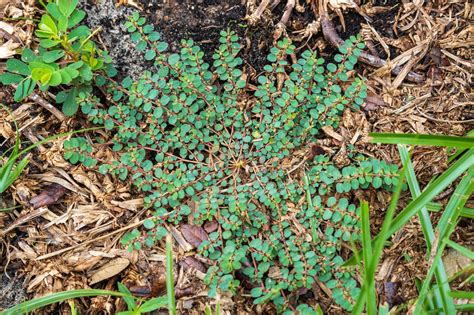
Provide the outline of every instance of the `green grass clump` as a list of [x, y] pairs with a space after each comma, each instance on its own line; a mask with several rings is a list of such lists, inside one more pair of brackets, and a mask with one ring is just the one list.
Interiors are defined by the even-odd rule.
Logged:
[[339, 254], [342, 242], [359, 239], [359, 207], [352, 203], [349, 192], [360, 189], [390, 189], [397, 184], [397, 168], [348, 149], [348, 165], [339, 169], [326, 154], [310, 158], [304, 154], [318, 138], [323, 126], [337, 127], [345, 108], [359, 108], [366, 96], [366, 86], [363, 80], [349, 77], [363, 46], [355, 36], [343, 44], [333, 63], [326, 63], [312, 51], [305, 51], [295, 63], [288, 62], [296, 49], [287, 39], [280, 40], [268, 56], [268, 63], [254, 86], [247, 82], [239, 52], [242, 48], [235, 33], [231, 31], [221, 31], [220, 45], [213, 55], [213, 66], [203, 61], [203, 52], [190, 40], [182, 40], [180, 53], [167, 53], [168, 44], [160, 40], [160, 34], [139, 15], [135, 13], [125, 25], [145, 58], [154, 64], [137, 82], [127, 77], [120, 84], [99, 76], [96, 82], [106, 94], [106, 107], [102, 97], [85, 94], [78, 95], [81, 109], [94, 124], [103, 124], [111, 133], [110, 138], [101, 138], [100, 142], [110, 144], [118, 157], [112, 161], [98, 161], [93, 158], [95, 150], [85, 139], [72, 139], [65, 143], [66, 156], [72, 163], [81, 162], [124, 180], [131, 180], [137, 189], [146, 194], [145, 204], [154, 215], [144, 222], [144, 231], [135, 230], [125, 236], [123, 242], [130, 250], [152, 245], [166, 234], [165, 221], [178, 224], [192, 215], [195, 224], [216, 220], [221, 227], [199, 246], [200, 253], [214, 261], [205, 278], [211, 297], [219, 291], [236, 292], [240, 284], [235, 272], [239, 270], [251, 279], [255, 287], [250, 293], [256, 303], [273, 302], [279, 311], [287, 310], [300, 287], [311, 288], [315, 281], [323, 282], [332, 292], [335, 301], [350, 311], [359, 291], [351, 270], [339, 268], [344, 262]]
[[[362, 314], [365, 306], [367, 315], [377, 314], [377, 301], [375, 285], [375, 272], [379, 263], [385, 243], [391, 236], [405, 226], [416, 214], [419, 218], [426, 243], [427, 254], [426, 258], [430, 267], [428, 273], [419, 289], [419, 295], [413, 302], [410, 312], [417, 314], [454, 314], [458, 311], [473, 312], [474, 304], [454, 300], [472, 298], [472, 292], [453, 291], [451, 286], [456, 277], [448, 278], [443, 262], [441, 258], [447, 245], [463, 255], [472, 259], [474, 255], [473, 251], [449, 239], [462, 217], [471, 217], [472, 209], [464, 207], [474, 190], [474, 139], [471, 132], [465, 137], [410, 134], [371, 134], [373, 142], [386, 143], [399, 143], [398, 148], [404, 167], [399, 185], [405, 177], [413, 199], [396, 217], [394, 211], [398, 201], [401, 187], [397, 187], [388, 210], [381, 230], [376, 237], [372, 239], [368, 219], [368, 206], [367, 202], [362, 202], [362, 256], [355, 250], [355, 259], [359, 264], [363, 279], [361, 291], [353, 310], [353, 314]], [[458, 150], [454, 155], [447, 170], [433, 178], [422, 192], [419, 186], [408, 150], [403, 144], [443, 146]], [[460, 179], [443, 212], [437, 225], [432, 224], [428, 211], [429, 202], [459, 178]], [[472, 264], [463, 267], [461, 274], [472, 268]], [[354, 259], [347, 261], [348, 265], [354, 263]], [[379, 315], [383, 307], [379, 305]]]

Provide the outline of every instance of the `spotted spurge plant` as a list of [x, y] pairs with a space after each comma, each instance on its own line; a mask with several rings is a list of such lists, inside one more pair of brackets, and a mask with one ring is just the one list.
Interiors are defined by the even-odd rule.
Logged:
[[[168, 52], [168, 45], [144, 18], [135, 13], [125, 25], [139, 50], [152, 65], [137, 81], [127, 77], [119, 83], [105, 79], [98, 83], [107, 94], [108, 105], [104, 105], [101, 98], [80, 93], [79, 102], [83, 113], [95, 124], [103, 124], [111, 133], [110, 138], [100, 138], [101, 146], [108, 145], [117, 153], [112, 161], [94, 160], [93, 155], [99, 150], [84, 139], [65, 142], [66, 157], [72, 162], [82, 161], [92, 167], [97, 166], [100, 172], [133, 182], [135, 188], [145, 194], [145, 204], [151, 215], [144, 223], [143, 230], [137, 229], [123, 237], [123, 242], [130, 250], [150, 246], [166, 235], [165, 222], [175, 224], [192, 219], [193, 225], [215, 220], [221, 226], [199, 245], [198, 253], [214, 261], [205, 278], [211, 297], [220, 292], [234, 293], [241, 290], [239, 279], [248, 278], [254, 288], [249, 291], [255, 303], [273, 302], [278, 311], [292, 313], [297, 309], [291, 306], [301, 288], [309, 288], [317, 282], [322, 283], [330, 290], [335, 301], [349, 311], [360, 292], [352, 270], [342, 268], [341, 243], [359, 239], [359, 203], [351, 198], [350, 192], [359, 189], [391, 189], [397, 182], [397, 168], [349, 149], [349, 163], [343, 168], [336, 167], [328, 155], [309, 156], [304, 154], [321, 135], [321, 128], [328, 125], [337, 128], [343, 112], [346, 108], [358, 109], [366, 96], [366, 86], [361, 78], [349, 78], [363, 46], [355, 36], [343, 43], [333, 62], [326, 63], [316, 52], [307, 50], [293, 63], [289, 62], [296, 49], [287, 38], [279, 41], [267, 57], [269, 62], [253, 84], [249, 84], [243, 71], [238, 35], [231, 31], [222, 31], [219, 46], [212, 57], [212, 66], [203, 60], [204, 54], [192, 40], [182, 40], [179, 53]], [[299, 302], [298, 310], [310, 310], [311, 306]]]

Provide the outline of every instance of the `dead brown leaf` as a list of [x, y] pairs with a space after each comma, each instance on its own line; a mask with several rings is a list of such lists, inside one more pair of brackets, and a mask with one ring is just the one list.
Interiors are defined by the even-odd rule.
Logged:
[[65, 193], [66, 192], [66, 188], [61, 185], [54, 183], [50, 185], [38, 195], [32, 198], [29, 202], [35, 209], [42, 207], [51, 205], [56, 203]]
[[384, 106], [388, 106], [387, 105], [383, 99], [383, 98], [377, 95], [368, 95], [365, 101], [364, 110], [367, 111], [372, 111], [376, 110], [380, 107]]
[[216, 220], [212, 220], [214, 221], [209, 221], [204, 224], [204, 230], [208, 233], [210, 233], [216, 231], [218, 227], [218, 224]]
[[196, 248], [200, 246], [200, 245], [204, 240], [208, 240], [208, 236], [205, 230], [201, 227], [193, 225], [185, 224], [181, 226], [181, 231], [183, 235], [183, 236], [186, 240], [188, 242], [193, 246]]
[[193, 268], [202, 272], [205, 273], [207, 272], [207, 269], [202, 262], [191, 256], [189, 256], [180, 262], [180, 264], [181, 266], [186, 269], [189, 268]]

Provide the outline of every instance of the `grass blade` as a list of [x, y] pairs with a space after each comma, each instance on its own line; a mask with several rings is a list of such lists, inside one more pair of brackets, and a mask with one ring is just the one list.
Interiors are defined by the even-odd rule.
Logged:
[[459, 311], [459, 313], [464, 312], [473, 312], [474, 310], [474, 303], [470, 303], [468, 304], [457, 304], [455, 309]]
[[[472, 276], [470, 276], [471, 278], [474, 274], [474, 263], [470, 263], [462, 268], [462, 269], [458, 271], [449, 278], [449, 282], [451, 282], [459, 278], [460, 277], [469, 277], [470, 274]], [[464, 281], [464, 282], [468, 283], [473, 281], [469, 281], [469, 278]]]
[[[468, 169], [474, 164], [474, 149], [469, 149], [463, 156], [452, 165], [435, 180], [427, 186], [423, 192], [414, 200], [410, 202], [404, 210], [402, 210], [392, 222], [391, 226], [386, 236], [390, 236], [402, 228], [422, 207], [426, 206], [429, 202], [446, 188], [454, 181], [458, 178]], [[353, 266], [356, 262], [354, 256], [345, 262], [343, 266]], [[373, 243], [385, 235], [380, 233], [373, 239]]]
[[0, 193], [4, 192], [20, 175], [22, 170], [25, 168], [29, 161], [25, 158], [19, 163], [12, 173], [12, 169], [17, 159], [30, 151], [40, 145], [51, 141], [55, 139], [79, 133], [101, 129], [105, 127], [95, 127], [93, 128], [88, 128], [56, 135], [47, 138], [37, 142], [31, 145], [25, 149], [19, 152], [19, 138], [17, 135], [15, 146], [13, 150], [6, 163], [0, 167]]
[[136, 310], [136, 301], [132, 294], [126, 286], [120, 282], [118, 282], [117, 285], [119, 291], [124, 294], [124, 298], [123, 298], [129, 310]]
[[[29, 159], [25, 157], [17, 165], [14, 170], [10, 172], [9, 176], [8, 176], [6, 181], [5, 190], [11, 185], [12, 185], [15, 180], [20, 176], [23, 170], [27, 165], [29, 163]], [[4, 191], [3, 187], [2, 186], [0, 193]]]
[[162, 296], [154, 298], [148, 300], [142, 304], [140, 305], [139, 309], [141, 313], [146, 313], [151, 312], [158, 309], [163, 308], [167, 306], [167, 297], [165, 296]]
[[451, 294], [452, 298], [461, 299], [468, 299], [466, 300], [474, 299], [474, 292], [472, 291], [452, 291]]
[[371, 258], [373, 254], [371, 240], [371, 236], [369, 214], [369, 204], [365, 201], [361, 201], [361, 223], [362, 245], [362, 251], [364, 263], [364, 282], [366, 285], [363, 289], [365, 290], [360, 293], [366, 296], [365, 300], [367, 301], [367, 314], [376, 314], [377, 309], [375, 283], [369, 280], [371, 276], [369, 266], [370, 268]]
[[460, 177], [467, 169], [473, 165], [474, 161], [474, 149], [471, 149], [465, 154], [434, 181], [414, 200], [408, 204], [406, 208], [400, 212], [398, 216], [393, 221], [388, 233], [390, 236], [402, 228], [416, 213], [436, 196], [440, 193], [455, 180]]
[[174, 290], [173, 267], [173, 258], [172, 239], [169, 233], [166, 238], [166, 285], [167, 289], [168, 307], [170, 315], [176, 315], [176, 311], [175, 294]]
[[55, 293], [42, 297], [33, 299], [29, 301], [24, 302], [6, 310], [0, 313], [2, 315], [15, 315], [28, 313], [43, 307], [70, 299], [82, 297], [96, 296], [100, 296], [104, 295], [109, 296], [118, 296], [122, 297], [125, 295], [123, 293], [105, 290], [89, 289], [78, 289], [80, 290], [75, 290], [59, 292]]
[[[426, 205], [427, 210], [433, 212], [438, 212], [444, 209], [444, 206], [438, 203], [432, 202], [431, 202]], [[472, 208], [463, 207], [461, 210], [460, 216], [468, 218], [474, 218], [474, 209]]]
[[441, 146], [459, 148], [474, 148], [474, 137], [462, 137], [439, 135], [406, 134], [388, 133], [369, 133], [371, 143], [398, 144], [418, 145], [427, 146]]
[[[448, 148], [448, 163], [450, 163], [454, 160], [459, 156], [465, 152], [465, 149]], [[465, 135], [465, 136], [470, 137], [474, 137], [474, 130], [472, 130]], [[453, 154], [449, 153], [454, 149], [456, 149], [455, 153]]]
[[474, 252], [469, 249], [450, 240], [446, 240], [446, 245], [457, 251], [463, 255], [471, 260], [474, 260]]
[[9, 187], [8, 182], [10, 182], [11, 178], [11, 173], [17, 158], [14, 157], [18, 154], [18, 153], [20, 146], [20, 142], [18, 134], [16, 134], [15, 144], [11, 153], [6, 162], [0, 168], [0, 193], [2, 193]]
[[[441, 261], [434, 267], [436, 268], [435, 273], [437, 281], [439, 285], [437, 291], [434, 295], [434, 301], [437, 307], [442, 307], [446, 312], [454, 310], [454, 305], [449, 296], [450, 290], [448, 279], [443, 263]], [[421, 194], [421, 190], [417, 181], [413, 166], [410, 160], [407, 148], [403, 145], [398, 145], [399, 153], [402, 161], [404, 161], [404, 165], [407, 169], [407, 182], [413, 198], [418, 198]], [[426, 207], [422, 207], [418, 213], [418, 216], [420, 221], [428, 252], [431, 252], [432, 247], [435, 240], [435, 236], [428, 211]]]
[[[384, 219], [381, 230], [378, 236], [378, 239], [373, 241], [373, 248], [374, 248], [368, 261], [364, 261], [365, 266], [365, 274], [366, 276], [359, 296], [354, 307], [353, 314], [361, 314], [365, 303], [371, 303], [373, 302], [366, 299], [369, 298], [369, 292], [371, 287], [374, 286], [375, 291], [375, 272], [378, 264], [386, 241], [392, 234], [388, 234], [401, 192], [405, 178], [406, 168], [403, 168], [400, 173], [398, 182], [392, 195], [391, 201]], [[368, 311], [368, 315], [375, 314], [377, 312], [372, 313]], [[371, 248], [372, 244], [368, 247]], [[364, 254], [364, 260], [366, 259]]]
[[444, 249], [451, 234], [453, 232], [460, 214], [460, 210], [470, 196], [474, 189], [474, 181], [472, 180], [474, 175], [474, 167], [471, 167], [466, 175], [459, 183], [449, 201], [437, 227], [437, 232], [440, 242], [438, 248], [434, 248], [435, 252], [430, 256], [433, 257], [431, 266], [425, 279], [421, 290], [419, 296], [414, 313], [417, 314], [421, 311], [424, 300], [428, 294], [428, 289], [430, 286], [431, 281], [437, 265], [441, 259]]
[[[306, 194], [306, 198], [308, 205], [309, 209], [314, 209], [314, 207], [312, 201], [310, 189], [309, 180], [308, 176], [304, 173], [303, 177]], [[314, 217], [310, 217], [310, 226], [313, 240], [317, 240], [318, 238], [318, 234], [317, 232], [318, 226]]]

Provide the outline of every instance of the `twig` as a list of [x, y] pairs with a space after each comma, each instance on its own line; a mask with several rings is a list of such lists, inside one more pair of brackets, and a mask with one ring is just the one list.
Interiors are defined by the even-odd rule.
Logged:
[[262, 0], [262, 1], [254, 13], [253, 13], [248, 17], [249, 23], [249, 24], [253, 25], [257, 23], [260, 19], [263, 13], [267, 7], [270, 3], [270, 0]]
[[0, 236], [3, 236], [17, 227], [23, 224], [28, 222], [33, 219], [42, 215], [48, 211], [48, 208], [44, 207], [38, 209], [37, 210], [31, 211], [26, 215], [22, 216], [12, 223], [5, 229], [4, 230], [0, 230]]
[[40, 96], [34, 92], [27, 98], [46, 109], [62, 122], [62, 121], [66, 120], [66, 116], [59, 110]]
[[36, 258], [37, 261], [53, 257], [64, 253], [69, 251], [83, 246], [94, 242], [108, 237], [116, 234], [141, 225], [146, 220], [141, 220], [141, 221], [131, 224], [119, 229], [105, 235], [85, 241], [81, 243], [67, 247], [57, 251], [43, 255], [40, 256]]
[[272, 4], [270, 5], [270, 9], [272, 12], [274, 8], [275, 9], [281, 1], [282, 0], [274, 0]]
[[[321, 22], [323, 34], [326, 40], [328, 40], [331, 44], [337, 48], [339, 48], [344, 42], [339, 36], [336, 31], [325, 10], [321, 15]], [[363, 62], [374, 67], [379, 68], [386, 66], [387, 62], [375, 56], [369, 54], [365, 52], [362, 52], [358, 59]], [[416, 83], [420, 83], [424, 82], [424, 76], [410, 71], [406, 77], [409, 81]], [[402, 67], [397, 66], [390, 70], [393, 74], [398, 75], [402, 71]]]
[[295, 0], [288, 0], [284, 10], [284, 12], [280, 20], [279, 25], [280, 23], [286, 26], [287, 23], [294, 7], [295, 7]]

